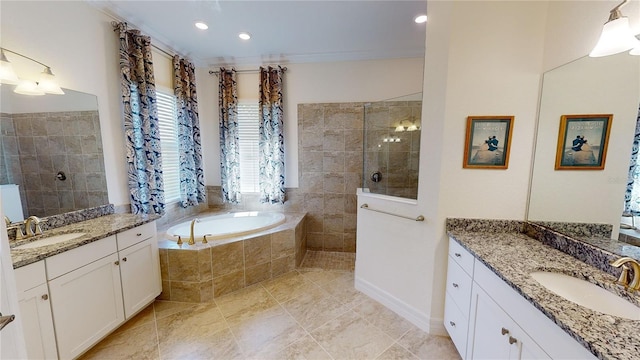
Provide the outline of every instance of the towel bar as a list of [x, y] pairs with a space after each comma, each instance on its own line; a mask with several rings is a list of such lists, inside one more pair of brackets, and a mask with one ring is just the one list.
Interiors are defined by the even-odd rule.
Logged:
[[381, 213], [398, 217], [406, 219], [413, 220], [419, 222], [424, 222], [425, 220], [424, 216], [420, 215], [415, 218], [410, 217], [389, 212], [381, 210], [373, 209], [368, 206], [368, 204], [364, 203], [360, 208], [372, 211]]

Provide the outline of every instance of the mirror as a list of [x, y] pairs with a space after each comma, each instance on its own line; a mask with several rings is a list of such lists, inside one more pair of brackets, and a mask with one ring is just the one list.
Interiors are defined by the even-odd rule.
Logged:
[[108, 204], [108, 200], [97, 99], [95, 95], [64, 89], [65, 95], [28, 96], [13, 93], [13, 86], [2, 85], [0, 89], [0, 184], [4, 195], [14, 200], [3, 202], [5, 213], [13, 222], [18, 222], [31, 215], [42, 217]]
[[[598, 224], [607, 224], [613, 227], [610, 238], [617, 239], [623, 206], [632, 145], [640, 101], [640, 57], [624, 53], [600, 58], [584, 57], [555, 69], [544, 74], [531, 185], [527, 220], [534, 222], [564, 222]], [[561, 115], [613, 114], [604, 170], [554, 170]], [[568, 229], [555, 229], [567, 233]]]

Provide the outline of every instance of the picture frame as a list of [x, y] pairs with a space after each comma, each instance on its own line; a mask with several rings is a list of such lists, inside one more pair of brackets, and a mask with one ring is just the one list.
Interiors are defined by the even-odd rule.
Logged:
[[586, 114], [584, 115], [562, 115], [561, 117], [555, 163], [555, 170], [603, 170], [605, 166], [606, 157], [611, 126], [613, 118], [613, 114]]
[[510, 149], [514, 119], [514, 116], [467, 116], [466, 136], [464, 152], [463, 168], [482, 169], [507, 169], [509, 160]]

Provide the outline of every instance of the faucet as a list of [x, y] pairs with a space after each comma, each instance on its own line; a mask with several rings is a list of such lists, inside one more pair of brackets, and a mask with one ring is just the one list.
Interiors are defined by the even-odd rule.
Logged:
[[[25, 234], [26, 232], [25, 238], [28, 238], [36, 235], [40, 235], [44, 233], [40, 225], [42, 221], [41, 219], [35, 216], [31, 216], [26, 219], [26, 220], [24, 224], [25, 226]], [[35, 232], [32, 226], [32, 221], [35, 226]]]
[[190, 224], [190, 235], [188, 243], [190, 245], [195, 245], [194, 232], [195, 223], [199, 222], [201, 221], [197, 218], [196, 218], [192, 220]]
[[[626, 288], [633, 290], [640, 290], [640, 263], [636, 260], [632, 258], [628, 257], [622, 257], [610, 263], [614, 267], [622, 267], [622, 272], [617, 282], [618, 284], [622, 285]], [[625, 264], [629, 264], [633, 270], [633, 278], [630, 284], [629, 282], [629, 273], [628, 275], [629, 267]]]
[[5, 223], [7, 227], [11, 225], [12, 222], [11, 221], [9, 217], [5, 215], [4, 217]]

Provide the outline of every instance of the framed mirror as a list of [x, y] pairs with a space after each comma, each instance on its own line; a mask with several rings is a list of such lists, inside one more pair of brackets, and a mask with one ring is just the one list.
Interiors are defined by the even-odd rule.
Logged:
[[[611, 239], [617, 239], [627, 181], [632, 146], [640, 101], [640, 57], [624, 53], [598, 58], [584, 57], [545, 73], [541, 97], [535, 154], [533, 167], [527, 220], [535, 222], [559, 222], [605, 224], [612, 226]], [[605, 164], [603, 170], [585, 170], [578, 167], [568, 170], [556, 170], [554, 165], [559, 139], [562, 116], [585, 115], [590, 114], [613, 114]], [[589, 134], [594, 129], [572, 129], [580, 137], [582, 133]]]
[[14, 200], [3, 202], [5, 214], [15, 223], [31, 215], [42, 217], [108, 204], [108, 200], [97, 99], [95, 95], [64, 89], [65, 95], [28, 96], [13, 93], [13, 87], [3, 85], [0, 89], [0, 183], [3, 194]]

